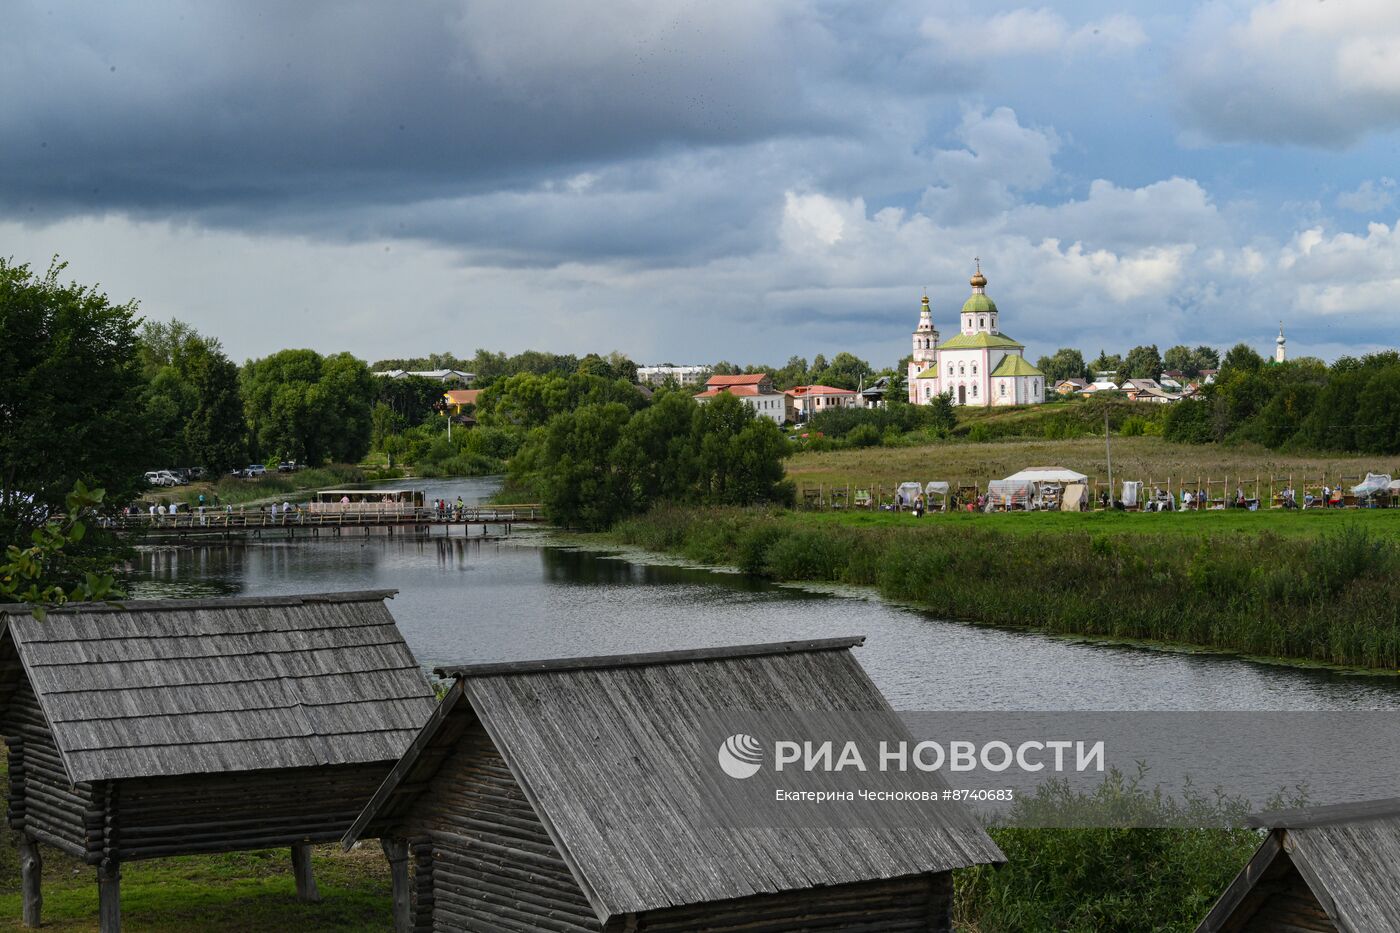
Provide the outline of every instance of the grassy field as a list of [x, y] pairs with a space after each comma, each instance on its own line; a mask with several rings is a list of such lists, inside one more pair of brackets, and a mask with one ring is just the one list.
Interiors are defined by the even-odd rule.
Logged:
[[[322, 903], [306, 904], [296, 901], [288, 849], [156, 859], [122, 865], [122, 909], [125, 930], [182, 933], [193, 930], [274, 933], [293, 929], [377, 933], [393, 929], [388, 865], [378, 845], [372, 842], [346, 854], [337, 846], [318, 846], [312, 859]], [[95, 869], [44, 845], [43, 928], [71, 932], [97, 930], [97, 893]], [[0, 821], [0, 930], [22, 930], [18, 864], [13, 833]], [[0, 746], [0, 788], [8, 795], [6, 758]]]
[[[799, 486], [820, 484], [891, 490], [901, 482], [940, 480], [984, 486], [987, 480], [1001, 478], [1031, 466], [1058, 466], [1084, 473], [1092, 480], [1107, 481], [1107, 464], [1103, 437], [1054, 440], [950, 441], [913, 447], [875, 447], [822, 452], [798, 452], [787, 461], [787, 473]], [[1307, 481], [1360, 479], [1367, 471], [1400, 475], [1400, 463], [1393, 458], [1357, 456], [1290, 456], [1252, 445], [1179, 445], [1150, 436], [1112, 438], [1114, 481], [1133, 479], [1179, 488], [1180, 480], [1228, 482], [1231, 487], [1243, 484], [1250, 493], [1257, 478], [1265, 495], [1270, 477], [1290, 480], [1301, 490]]]
[[1158, 513], [1093, 512], [1089, 513], [1033, 512], [991, 513], [930, 513], [916, 520], [910, 513], [856, 510], [793, 513], [793, 520], [814, 528], [835, 527], [886, 529], [917, 527], [942, 528], [957, 533], [965, 529], [983, 529], [1009, 535], [1086, 534], [1095, 536], [1148, 535], [1174, 544], [1206, 538], [1268, 535], [1284, 538], [1313, 538], [1348, 527], [1360, 527], [1380, 537], [1400, 540], [1400, 509], [1352, 510], [1263, 510], [1255, 512], [1230, 509], [1200, 512]]

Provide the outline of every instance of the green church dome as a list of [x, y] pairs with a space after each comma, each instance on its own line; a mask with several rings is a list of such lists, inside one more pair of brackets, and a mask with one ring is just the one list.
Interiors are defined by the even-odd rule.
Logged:
[[996, 304], [986, 294], [978, 292], [971, 295], [967, 300], [962, 307], [962, 313], [997, 312]]

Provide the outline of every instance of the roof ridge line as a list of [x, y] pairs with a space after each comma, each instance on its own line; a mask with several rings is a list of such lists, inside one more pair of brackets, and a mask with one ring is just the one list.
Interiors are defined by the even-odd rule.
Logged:
[[433, 672], [439, 676], [463, 678], [504, 675], [517, 675], [576, 670], [589, 670], [662, 665], [703, 661], [847, 649], [864, 645], [866, 635], [781, 642], [614, 655], [494, 662], [436, 667]]
[[[168, 611], [208, 608], [232, 608], [266, 606], [293, 606], [311, 603], [339, 603], [380, 601], [394, 597], [399, 591], [395, 589], [368, 590], [263, 596], [251, 596], [180, 599], [117, 600], [102, 602], [67, 603], [45, 608], [48, 614], [72, 614], [94, 612]], [[0, 615], [27, 615], [34, 609], [30, 604], [0, 604]]]

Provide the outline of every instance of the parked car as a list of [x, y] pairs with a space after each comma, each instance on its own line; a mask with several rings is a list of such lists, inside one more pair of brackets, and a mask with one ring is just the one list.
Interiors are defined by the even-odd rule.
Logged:
[[299, 468], [296, 462], [292, 460], [283, 460], [278, 463], [277, 470], [280, 473], [294, 472]]
[[156, 472], [160, 480], [160, 485], [165, 486], [177, 486], [182, 484], [181, 478], [174, 472], [170, 470], [161, 470]]
[[254, 478], [264, 476], [267, 472], [266, 468], [264, 464], [250, 464], [244, 471], [244, 476], [248, 478]]
[[152, 486], [164, 486], [175, 485], [171, 482], [168, 482], [162, 474], [166, 471], [149, 471], [144, 474], [146, 482]]

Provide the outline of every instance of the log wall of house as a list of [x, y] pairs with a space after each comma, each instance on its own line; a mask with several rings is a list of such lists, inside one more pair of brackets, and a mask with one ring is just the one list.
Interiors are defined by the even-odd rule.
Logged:
[[371, 764], [238, 772], [121, 781], [116, 788], [115, 855], [121, 859], [142, 859], [170, 855], [280, 847], [302, 842], [329, 842], [340, 838], [390, 770], [391, 762]]
[[415, 930], [475, 930], [564, 933], [602, 933], [599, 921], [505, 763], [478, 722], [465, 733], [405, 817], [402, 827], [415, 854]]
[[8, 824], [13, 829], [92, 863], [100, 858], [102, 846], [102, 817], [93, 786], [84, 782], [73, 786], [67, 777], [51, 732], [27, 679], [21, 675], [7, 681], [11, 686], [5, 705], [2, 726], [7, 747], [10, 789], [7, 811]]
[[[396, 832], [407, 837], [412, 855], [414, 931], [418, 932], [466, 930], [567, 933], [602, 933], [603, 929], [569, 869], [505, 763], [480, 724], [474, 722], [405, 815]], [[951, 930], [952, 881], [950, 872], [709, 903], [613, 919], [606, 931], [681, 933], [703, 928], [708, 931], [887, 931], [891, 933], [944, 933]]]
[[710, 933], [735, 933], [754, 930], [781, 931], [880, 931], [884, 933], [944, 933], [951, 930], [952, 873], [937, 874], [757, 896], [639, 914], [635, 928], [640, 933], [680, 933], [702, 929]]
[[1275, 933], [1282, 930], [1291, 933], [1337, 933], [1337, 927], [1329, 918], [1296, 868], [1289, 864], [1288, 871], [1279, 877], [1265, 882], [1268, 886], [1257, 909], [1239, 925], [1227, 925], [1226, 929], [1246, 933]]

